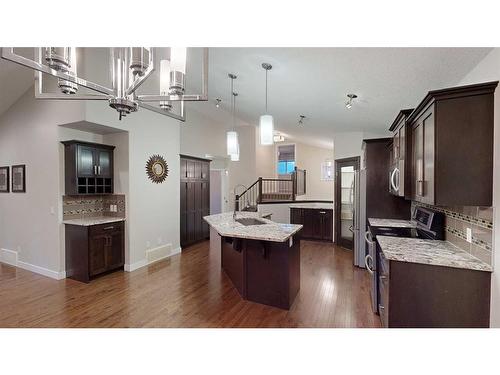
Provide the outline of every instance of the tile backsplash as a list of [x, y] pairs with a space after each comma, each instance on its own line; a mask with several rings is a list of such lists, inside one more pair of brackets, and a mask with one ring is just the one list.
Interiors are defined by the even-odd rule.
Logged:
[[[445, 239], [488, 264], [492, 266], [493, 216], [493, 207], [440, 207], [428, 205], [413, 201], [412, 204], [412, 213], [415, 206], [420, 205], [445, 214], [445, 227], [446, 225]], [[467, 234], [467, 228], [470, 228], [472, 232], [472, 243], [466, 242]]]
[[[67, 220], [90, 217], [102, 216], [117, 217], [121, 217], [125, 218], [125, 195], [117, 194], [113, 195], [108, 195], [70, 196], [63, 196], [63, 220]], [[117, 205], [117, 212], [111, 212], [111, 205]]]

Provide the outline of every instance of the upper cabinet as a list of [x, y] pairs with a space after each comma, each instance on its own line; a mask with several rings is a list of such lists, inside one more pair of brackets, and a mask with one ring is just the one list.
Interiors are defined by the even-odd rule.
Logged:
[[440, 206], [492, 206], [493, 166], [494, 92], [498, 82], [485, 83], [440, 90], [431, 91], [411, 114], [407, 120], [410, 125], [411, 135], [411, 199], [424, 203]]
[[114, 146], [72, 140], [62, 142], [65, 147], [65, 195], [100, 194], [112, 194], [114, 190], [113, 185], [113, 154]]
[[411, 198], [411, 159], [409, 152], [411, 149], [411, 140], [409, 136], [411, 131], [409, 122], [407, 120], [413, 109], [406, 109], [400, 111], [389, 130], [393, 132], [393, 138], [392, 147], [390, 151], [391, 159], [390, 157], [389, 189], [392, 194], [409, 199]]

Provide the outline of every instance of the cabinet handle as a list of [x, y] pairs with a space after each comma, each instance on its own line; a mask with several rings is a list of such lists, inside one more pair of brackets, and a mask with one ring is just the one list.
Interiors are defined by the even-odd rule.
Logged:
[[326, 214], [326, 212], [325, 211], [321, 211], [318, 213], [322, 214]]
[[94, 165], [94, 175], [97, 175], [97, 167], [98, 166]]
[[381, 309], [382, 311], [386, 309], [385, 308], [383, 305], [379, 304], [378, 306], [380, 311]]
[[97, 167], [98, 173], [96, 174], [100, 175], [101, 173], [101, 167], [99, 166]]
[[425, 181], [421, 180], [417, 180], [417, 190], [416, 195], [422, 197], [423, 197], [424, 193], [424, 189], [423, 182]]
[[110, 226], [103, 228], [103, 230], [110, 230], [114, 229], [114, 226]]

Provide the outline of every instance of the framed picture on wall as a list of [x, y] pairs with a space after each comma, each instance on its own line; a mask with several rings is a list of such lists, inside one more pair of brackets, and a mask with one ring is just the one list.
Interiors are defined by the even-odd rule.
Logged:
[[25, 165], [16, 165], [12, 166], [12, 192], [14, 193], [19, 192], [17, 193], [22, 193], [26, 192], [26, 174], [25, 176], [26, 169]]
[[9, 168], [8, 166], [6, 167], [0, 167], [0, 193], [8, 193], [9, 191], [9, 183], [10, 185], [9, 176]]

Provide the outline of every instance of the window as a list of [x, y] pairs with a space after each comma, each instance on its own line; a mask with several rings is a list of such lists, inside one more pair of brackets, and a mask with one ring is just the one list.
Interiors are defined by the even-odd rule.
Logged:
[[321, 164], [321, 180], [324, 181], [333, 181], [334, 177], [333, 167], [334, 163], [330, 160], [327, 160]]
[[277, 168], [277, 172], [278, 176], [283, 176], [288, 175], [294, 172], [295, 166], [295, 145], [279, 145], [277, 148], [278, 153]]
[[289, 174], [293, 173], [293, 172], [295, 168], [295, 161], [291, 160], [282, 160], [278, 161], [278, 174], [280, 175]]

